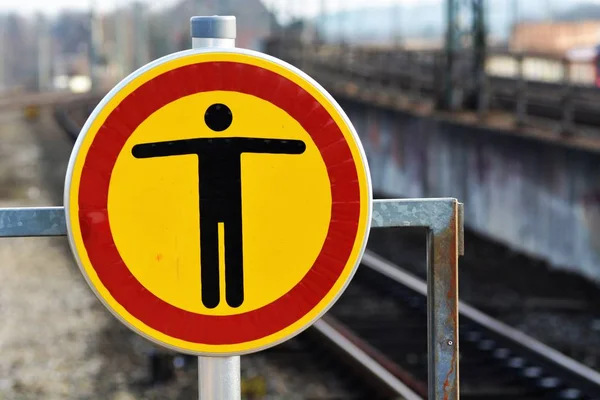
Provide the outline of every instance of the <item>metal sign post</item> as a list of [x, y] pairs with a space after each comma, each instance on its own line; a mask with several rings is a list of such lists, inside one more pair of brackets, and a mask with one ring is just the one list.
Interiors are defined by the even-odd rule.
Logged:
[[[239, 400], [241, 396], [241, 378], [240, 356], [198, 356], [198, 370], [199, 400], [221, 399], [228, 400]], [[191, 26], [192, 48], [196, 49], [205, 48], [234, 48], [236, 35], [236, 19], [232, 16], [220, 16], [204, 17], [199, 16], [191, 18], [190, 24]]]
[[[165, 347], [198, 356], [200, 400], [240, 400], [240, 356], [277, 345], [312, 325], [335, 303], [349, 283], [363, 255], [371, 227], [425, 227], [428, 231], [428, 323], [429, 399], [458, 399], [458, 255], [462, 253], [462, 205], [455, 199], [374, 200], [371, 196], [371, 182], [365, 155], [353, 126], [332, 97], [302, 72], [274, 58], [235, 47], [235, 17], [193, 17], [191, 23], [193, 49], [165, 57], [135, 71], [108, 94], [89, 117], [73, 149], [65, 184], [65, 207], [0, 208], [0, 237], [47, 236], [68, 236], [75, 259], [93, 292], [119, 320], [137, 333]], [[244, 167], [247, 221], [251, 240], [244, 245], [244, 262], [253, 271], [239, 278], [241, 230], [241, 205], [233, 203], [240, 213], [226, 214], [231, 207], [222, 193], [232, 189], [221, 182], [230, 178], [238, 184], [233, 190], [239, 197], [241, 152], [231, 157], [231, 145], [244, 146], [258, 155]], [[272, 236], [285, 250], [264, 247], [263, 234]], [[198, 235], [199, 201], [206, 212], [200, 222], [200, 247], [193, 235]], [[214, 169], [214, 163], [223, 160], [217, 153], [225, 151], [229, 165]], [[291, 251], [307, 258], [295, 265], [288, 258]], [[293, 224], [284, 218], [289, 209], [294, 209]], [[224, 284], [220, 286], [219, 268], [225, 265]], [[189, 189], [200, 181], [201, 196]], [[190, 154], [200, 161], [190, 170]], [[286, 205], [278, 213], [264, 207]], [[197, 281], [199, 257], [202, 283]], [[205, 172], [203, 184], [197, 166]], [[170, 212], [159, 217], [161, 207]], [[288, 259], [288, 268], [279, 268]]]

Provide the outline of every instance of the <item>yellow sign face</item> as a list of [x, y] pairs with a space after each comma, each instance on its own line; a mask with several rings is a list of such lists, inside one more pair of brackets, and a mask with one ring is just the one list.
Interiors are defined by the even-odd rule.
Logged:
[[292, 67], [256, 52], [237, 50], [191, 51], [174, 54], [133, 74], [103, 100], [88, 121], [72, 155], [65, 194], [70, 241], [85, 277], [105, 305], [133, 330], [165, 346], [190, 354], [207, 355], [243, 354], [275, 345], [306, 328], [332, 305], [350, 281], [363, 253], [370, 225], [371, 195], [369, 172], [358, 137], [341, 109], [323, 89]]

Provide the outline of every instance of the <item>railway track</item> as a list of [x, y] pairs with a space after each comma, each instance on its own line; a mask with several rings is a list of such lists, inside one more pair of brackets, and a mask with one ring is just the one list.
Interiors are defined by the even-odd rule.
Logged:
[[[312, 327], [291, 341], [260, 353], [280, 368], [290, 368], [316, 385], [329, 389], [328, 396], [351, 399], [374, 398], [390, 399], [395, 398], [427, 399], [427, 322], [426, 283], [402, 270], [397, 266], [367, 250], [361, 266], [347, 290], [330, 311]], [[461, 302], [460, 307], [460, 399], [530, 399], [591, 400], [600, 398], [600, 374], [534, 339]]]
[[[600, 374], [528, 336], [508, 326], [461, 302], [460, 307], [460, 390], [462, 399], [566, 399], [588, 400], [600, 398]], [[426, 283], [403, 271], [397, 266], [367, 250], [362, 264], [348, 289], [328, 314], [337, 320], [341, 329], [352, 331], [381, 355], [380, 361], [393, 366], [395, 370], [400, 371], [404, 382], [419, 395], [426, 397], [427, 366]]]
[[27, 107], [62, 106], [77, 103], [97, 101], [102, 97], [102, 93], [84, 93], [58, 92], [30, 93], [17, 93], [13, 95], [8, 95], [0, 97], [0, 111], [19, 109]]
[[85, 100], [56, 105], [53, 109], [54, 118], [57, 123], [69, 137], [75, 143], [80, 131], [89, 115], [90, 115], [98, 101], [98, 97], [91, 97], [85, 99]]
[[[600, 292], [594, 283], [568, 270], [554, 267], [542, 261], [511, 250], [508, 246], [500, 244], [467, 230], [465, 239], [469, 244], [469, 251], [460, 259], [459, 274], [460, 298], [490, 316], [531, 336], [592, 369], [600, 371], [600, 338], [594, 321], [598, 320]], [[371, 250], [398, 265], [421, 280], [426, 280], [425, 255], [426, 247], [424, 233], [375, 230], [370, 237]]]

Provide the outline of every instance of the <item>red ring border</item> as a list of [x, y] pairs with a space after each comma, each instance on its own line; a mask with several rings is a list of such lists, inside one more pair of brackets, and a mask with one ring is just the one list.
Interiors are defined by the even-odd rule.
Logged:
[[[96, 134], [86, 156], [81, 173], [78, 199], [81, 236], [91, 264], [102, 283], [114, 299], [133, 316], [149, 327], [171, 337], [189, 342], [210, 345], [231, 345], [260, 339], [282, 330], [299, 320], [316, 306], [329, 292], [343, 271], [354, 247], [360, 219], [360, 185], [352, 153], [341, 130], [322, 104], [298, 84], [275, 72], [247, 63], [227, 61], [208, 61], [182, 66], [161, 74], [141, 85], [125, 98], [108, 116]], [[215, 90], [240, 92], [258, 97], [284, 110], [303, 126], [319, 149], [327, 168], [331, 186], [332, 204], [330, 225], [321, 251], [311, 268], [299, 283], [277, 300], [258, 309], [235, 315], [221, 316], [197, 314], [171, 305], [147, 290], [131, 273], [120, 256], [111, 234], [108, 212], [108, 194], [111, 174], [118, 156], [129, 137], [139, 125], [156, 110], [187, 95]]]

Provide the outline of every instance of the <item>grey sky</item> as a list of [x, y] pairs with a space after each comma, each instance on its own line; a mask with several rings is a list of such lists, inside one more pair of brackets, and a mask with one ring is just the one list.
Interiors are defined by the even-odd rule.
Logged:
[[[0, 10], [5, 11], [9, 10], [21, 13], [33, 13], [37, 11], [53, 14], [64, 8], [83, 9], [89, 8], [92, 2], [101, 10], [109, 10], [114, 9], [117, 4], [126, 4], [132, 0], [20, 0], [0, 0]], [[261, 0], [269, 7], [274, 7], [284, 13], [307, 15], [316, 15], [323, 0]], [[353, 8], [365, 6], [378, 6], [402, 3], [407, 4], [439, 3], [442, 0], [327, 0], [325, 3], [330, 11], [348, 8]], [[160, 7], [164, 5], [173, 3], [176, 0], [143, 0], [154, 7]]]

